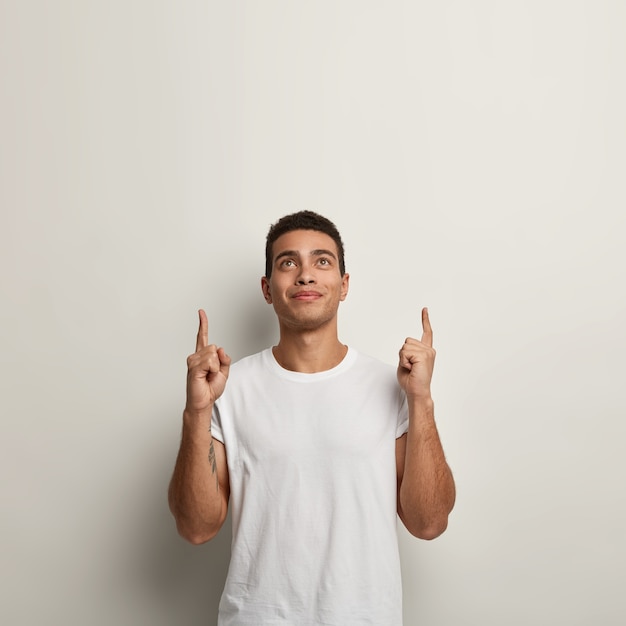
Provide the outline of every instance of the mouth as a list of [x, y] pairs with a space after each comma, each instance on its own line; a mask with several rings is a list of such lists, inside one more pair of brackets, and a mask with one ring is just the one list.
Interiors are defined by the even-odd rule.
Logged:
[[296, 293], [292, 297], [293, 299], [301, 301], [313, 301], [318, 299], [322, 297], [320, 293], [316, 291], [301, 291]]

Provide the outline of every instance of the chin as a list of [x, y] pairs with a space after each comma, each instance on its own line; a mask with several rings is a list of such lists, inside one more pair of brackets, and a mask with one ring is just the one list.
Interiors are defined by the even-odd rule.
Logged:
[[309, 331], [313, 331], [321, 329], [331, 323], [334, 317], [322, 317], [317, 316], [309, 318], [301, 317], [290, 320], [289, 326], [296, 330]]

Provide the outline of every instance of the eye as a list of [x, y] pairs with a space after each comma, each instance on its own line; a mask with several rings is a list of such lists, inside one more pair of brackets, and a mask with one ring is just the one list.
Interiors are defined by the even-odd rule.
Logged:
[[331, 265], [330, 259], [326, 258], [327, 257], [323, 257], [318, 260], [318, 264], [319, 264], [323, 266], [327, 266]]
[[284, 267], [294, 267], [295, 265], [295, 263], [293, 259], [285, 259], [285, 260], [281, 262], [281, 266]]

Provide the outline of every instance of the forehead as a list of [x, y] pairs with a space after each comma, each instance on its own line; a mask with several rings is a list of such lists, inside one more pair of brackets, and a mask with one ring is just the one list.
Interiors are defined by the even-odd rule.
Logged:
[[298, 252], [302, 255], [306, 255], [315, 250], [328, 250], [338, 257], [338, 250], [335, 241], [328, 235], [319, 231], [309, 230], [295, 230], [284, 234], [277, 238], [273, 245], [272, 253], [274, 258], [283, 251], [289, 250]]

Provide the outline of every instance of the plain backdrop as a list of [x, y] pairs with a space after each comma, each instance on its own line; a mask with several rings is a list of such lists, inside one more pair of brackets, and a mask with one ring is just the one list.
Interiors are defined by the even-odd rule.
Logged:
[[200, 548], [178, 538], [165, 498], [179, 440], [187, 357], [194, 347], [198, 307], [208, 310], [211, 339], [237, 358], [272, 344], [277, 337], [273, 314], [260, 295], [265, 233], [278, 217], [297, 210], [316, 209], [336, 222], [345, 240], [352, 289], [340, 312], [341, 339], [392, 364], [405, 337], [421, 333], [419, 310], [429, 306], [438, 352], [434, 386], [438, 426], [459, 491], [448, 531], [434, 542], [418, 541], [400, 529], [406, 626], [620, 626], [626, 623], [626, 507], [624, 493], [626, 266], [626, 5], [618, 0], [329, 1], [0, 0], [0, 367], [2, 506], [0, 623], [12, 626], [212, 626], [228, 562], [229, 530]]

